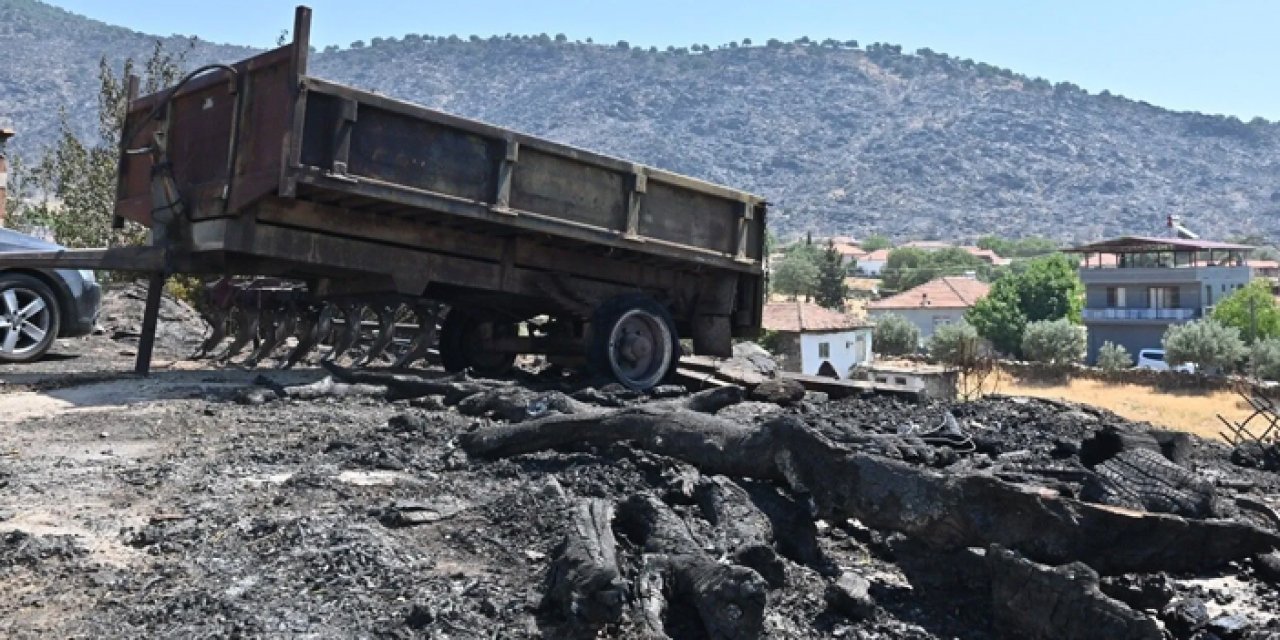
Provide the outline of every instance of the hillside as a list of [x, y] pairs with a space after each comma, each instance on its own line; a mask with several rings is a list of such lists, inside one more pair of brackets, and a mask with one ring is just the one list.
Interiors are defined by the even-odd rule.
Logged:
[[[373, 40], [371, 46], [318, 53], [311, 68], [314, 74], [460, 114], [761, 193], [775, 203], [771, 220], [777, 234], [828, 233], [950, 239], [989, 233], [1008, 235], [1041, 234], [1069, 241], [1114, 234], [1157, 232], [1166, 214], [1177, 213], [1206, 235], [1280, 234], [1280, 125], [1175, 112], [1109, 95], [1090, 95], [1067, 83], [1056, 86], [993, 67], [922, 50], [917, 56], [883, 44], [854, 49], [832, 44], [779, 44], [674, 52], [559, 42], [547, 37], [468, 41], [411, 36]], [[58, 108], [64, 105], [78, 124], [91, 131], [97, 56], [104, 51], [112, 59], [144, 54], [152, 44], [149, 36], [79, 18], [30, 0], [0, 0], [0, 56], [17, 63], [0, 65], [0, 120], [8, 119], [22, 135], [13, 142], [18, 153], [29, 154], [55, 132]], [[188, 60], [235, 59], [247, 49], [199, 44]]]

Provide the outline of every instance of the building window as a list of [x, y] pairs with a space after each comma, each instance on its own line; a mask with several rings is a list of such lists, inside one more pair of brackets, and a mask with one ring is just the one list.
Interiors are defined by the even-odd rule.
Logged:
[[1107, 297], [1107, 301], [1106, 306], [1110, 308], [1124, 308], [1126, 305], [1126, 293], [1124, 287], [1107, 287], [1106, 291]]
[[1153, 287], [1149, 289], [1149, 308], [1155, 309], [1180, 308], [1180, 290], [1176, 287]]
[[1206, 285], [1205, 290], [1206, 298], [1204, 306], [1208, 307], [1213, 305], [1213, 290], [1211, 285]]
[[830, 344], [826, 342], [821, 342], [818, 346], [818, 353], [820, 358], [830, 358]]

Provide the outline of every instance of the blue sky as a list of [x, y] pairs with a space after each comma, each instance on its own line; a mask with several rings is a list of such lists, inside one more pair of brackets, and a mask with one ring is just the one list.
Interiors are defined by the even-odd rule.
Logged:
[[[633, 45], [713, 45], [749, 37], [759, 43], [772, 36], [786, 41], [802, 36], [900, 44], [908, 51], [923, 47], [1057, 81], [1071, 81], [1095, 93], [1104, 89], [1168, 108], [1280, 120], [1280, 85], [1274, 72], [1280, 60], [1280, 3], [1273, 0], [1058, 0], [881, 0], [877, 2], [820, 0], [769, 2], [758, 0], [468, 0], [464, 1], [314, 0], [313, 44], [346, 46], [353, 41], [415, 33], [470, 35], [564, 33], [574, 40], [590, 37], [600, 44], [626, 40]], [[53, 4], [99, 20], [155, 35], [194, 34], [208, 40], [265, 47], [273, 45], [281, 30], [291, 25], [293, 3], [274, 0], [128, 0], [53, 0]]]

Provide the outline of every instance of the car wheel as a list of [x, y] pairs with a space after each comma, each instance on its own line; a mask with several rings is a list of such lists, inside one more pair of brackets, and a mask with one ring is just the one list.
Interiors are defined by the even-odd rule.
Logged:
[[60, 323], [60, 312], [55, 295], [46, 284], [35, 278], [24, 274], [2, 274], [0, 278], [0, 362], [29, 362], [42, 357], [50, 348], [58, 335]]

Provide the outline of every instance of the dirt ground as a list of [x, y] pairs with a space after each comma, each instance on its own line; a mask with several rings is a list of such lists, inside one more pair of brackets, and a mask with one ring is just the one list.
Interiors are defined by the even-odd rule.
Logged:
[[1132, 384], [1116, 384], [1086, 379], [1072, 379], [1065, 383], [1043, 383], [1017, 380], [1003, 375], [997, 388], [998, 393], [1055, 399], [1070, 402], [1085, 403], [1104, 408], [1130, 420], [1145, 422], [1198, 435], [1205, 438], [1216, 439], [1223, 428], [1219, 415], [1235, 422], [1244, 421], [1252, 411], [1237, 394], [1227, 391], [1181, 390], [1173, 391], [1155, 389], [1148, 386]]
[[[625, 444], [530, 453], [494, 461], [470, 457], [459, 447], [460, 436], [506, 424], [506, 418], [436, 396], [394, 401], [375, 395], [261, 401], [245, 391], [309, 384], [326, 377], [321, 369], [247, 371], [182, 360], [198, 343], [201, 325], [179, 306], [168, 308], [155, 374], [145, 380], [131, 375], [137, 300], [128, 293], [113, 295], [101, 335], [59, 342], [52, 356], [35, 364], [0, 366], [0, 637], [376, 637], [485, 638], [642, 637], [635, 619], [587, 626], [546, 605], [547, 580], [559, 545], [572, 532], [565, 506], [576, 500], [658, 496], [683, 520], [704, 551], [729, 563], [724, 532], [677, 491], [683, 482], [706, 483], [688, 464]], [[1026, 637], [993, 609], [989, 592], [955, 585], [929, 588], [954, 569], [943, 556], [915, 549], [901, 534], [839, 519], [804, 525], [802, 539], [777, 540], [785, 580], [767, 592], [763, 638], [955, 638]], [[718, 415], [746, 425], [780, 415], [794, 417], [838, 443], [884, 457], [930, 473], [983, 473], [1009, 481], [1079, 494], [1080, 446], [1104, 427], [1146, 430], [1106, 411], [1041, 400], [985, 400], [965, 405], [922, 404], [874, 396], [833, 402], [805, 401], [785, 406], [750, 401], [722, 409]], [[1167, 587], [1161, 603], [1137, 611], [1176, 637], [1278, 637], [1280, 590], [1249, 556], [1207, 572], [1103, 576], [1103, 587], [1118, 594], [1129, 583], [1154, 580]], [[1226, 445], [1196, 440], [1184, 462], [1226, 498], [1247, 498], [1272, 510], [1280, 508], [1280, 473], [1234, 465]], [[647, 404], [655, 400], [573, 382], [532, 380], [529, 389], [555, 388], [601, 406]], [[752, 499], [790, 509], [806, 524], [811, 520], [802, 497], [772, 483], [736, 478]], [[964, 431], [964, 446], [940, 446], [912, 435], [936, 427], [949, 412]], [[851, 609], [838, 595], [850, 574], [869, 583], [868, 608]], [[675, 638], [713, 637], [671, 617], [668, 633]], [[619, 563], [630, 567], [641, 555], [620, 533]], [[1205, 611], [1187, 618], [1177, 606]]]

